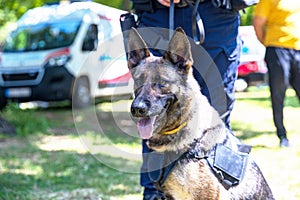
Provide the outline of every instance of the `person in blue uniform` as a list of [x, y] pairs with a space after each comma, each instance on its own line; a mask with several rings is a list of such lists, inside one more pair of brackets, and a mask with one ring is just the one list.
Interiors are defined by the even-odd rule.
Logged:
[[[234, 94], [234, 84], [237, 77], [237, 70], [239, 62], [241, 43], [238, 33], [238, 29], [240, 21], [240, 17], [238, 11], [227, 10], [216, 6], [212, 0], [201, 0], [197, 9], [203, 24], [205, 38], [202, 44], [195, 44], [192, 40], [192, 50], [194, 61], [194, 75], [198, 82], [201, 88], [201, 92], [207, 97], [212, 105], [219, 113], [229, 130], [230, 128], [230, 112], [232, 111], [235, 99]], [[142, 5], [137, 1], [133, 0], [133, 7], [136, 11], [139, 17], [139, 23], [138, 27], [157, 27], [169, 29], [169, 12], [170, 0], [153, 0], [143, 1]], [[194, 30], [193, 13], [194, 8], [192, 0], [174, 0], [175, 5], [174, 12], [174, 29], [178, 27], [182, 27], [187, 35], [191, 38], [195, 38]], [[141, 184], [144, 188], [144, 200], [162, 199], [162, 195], [156, 190], [148, 175], [147, 162], [148, 157], [147, 154], [152, 151], [147, 147], [145, 139], [142, 141], [143, 149], [143, 163], [141, 169]], [[202, 49], [206, 51], [213, 63], [202, 60], [202, 58], [206, 59], [205, 54]], [[202, 37], [197, 28], [197, 38]], [[153, 50], [152, 53], [158, 55], [162, 53]], [[147, 33], [144, 37], [142, 33], [143, 39], [147, 39]]]

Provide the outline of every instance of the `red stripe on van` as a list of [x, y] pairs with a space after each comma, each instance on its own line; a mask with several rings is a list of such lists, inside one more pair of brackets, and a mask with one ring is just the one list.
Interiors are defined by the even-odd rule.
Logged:
[[98, 84], [99, 88], [108, 87], [123, 86], [128, 85], [129, 80], [131, 79], [131, 75], [130, 72], [127, 72], [127, 73], [121, 76], [117, 77], [113, 79], [107, 79], [98, 81]]
[[54, 51], [48, 55], [47, 54], [46, 61], [50, 59], [50, 58], [57, 57], [61, 55], [68, 55], [70, 54], [70, 50], [69, 48], [65, 48], [63, 49], [59, 49], [61, 50]]
[[107, 17], [103, 15], [98, 15], [99, 18], [104, 20], [108, 20], [109, 21], [113, 19]]

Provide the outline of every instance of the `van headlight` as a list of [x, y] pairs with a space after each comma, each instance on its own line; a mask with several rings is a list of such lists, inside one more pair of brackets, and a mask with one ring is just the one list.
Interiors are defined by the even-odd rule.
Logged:
[[46, 67], [59, 67], [64, 65], [71, 59], [71, 55], [70, 50], [69, 48], [63, 48], [65, 49], [60, 49], [56, 51], [51, 52], [50, 54], [46, 56], [45, 61], [46, 59]]
[[58, 66], [62, 66], [66, 64], [71, 58], [71, 56], [69, 55], [60, 55], [60, 56], [49, 58], [47, 66], [51, 67]]

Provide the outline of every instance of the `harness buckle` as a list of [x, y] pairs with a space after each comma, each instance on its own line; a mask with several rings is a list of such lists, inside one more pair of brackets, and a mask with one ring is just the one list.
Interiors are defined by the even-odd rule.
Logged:
[[222, 171], [218, 170], [216, 170], [216, 173], [221, 181], [222, 183], [224, 179], [224, 177]]

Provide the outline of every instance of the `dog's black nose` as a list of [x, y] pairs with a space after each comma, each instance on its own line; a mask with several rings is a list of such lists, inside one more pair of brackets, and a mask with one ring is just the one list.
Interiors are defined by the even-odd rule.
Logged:
[[146, 100], [137, 100], [133, 101], [133, 102], [131, 106], [131, 114], [135, 117], [145, 117], [148, 109], [150, 105], [150, 102]]

